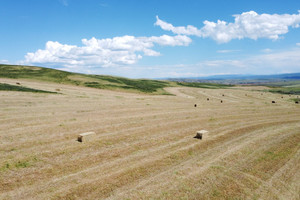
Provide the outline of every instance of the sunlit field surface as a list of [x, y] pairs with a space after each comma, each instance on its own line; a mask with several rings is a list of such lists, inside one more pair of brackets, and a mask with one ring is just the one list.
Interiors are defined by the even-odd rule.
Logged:
[[[18, 81], [22, 86], [56, 93], [48, 93], [13, 91], [0, 91], [0, 199], [213, 199], [300, 199], [300, 105], [292, 101], [298, 96], [265, 92], [265, 87], [232, 87], [224, 89], [216, 89], [184, 87], [169, 87], [165, 89], [170, 95], [154, 95], [121, 91], [113, 91], [89, 87], [42, 82], [30, 80], [1, 78], [1, 83], [15, 85]], [[97, 134], [91, 142], [76, 142], [78, 134], [91, 131]], [[203, 129], [209, 131], [208, 137], [202, 140], [194, 139], [196, 131]]]

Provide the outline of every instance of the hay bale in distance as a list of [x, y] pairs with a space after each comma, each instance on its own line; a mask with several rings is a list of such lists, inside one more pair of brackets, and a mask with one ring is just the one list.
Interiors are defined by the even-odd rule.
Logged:
[[299, 101], [295, 101], [295, 104], [299, 104]]
[[209, 101], [209, 98], [207, 98], [207, 101]]
[[277, 103], [274, 101], [272, 101], [272, 103]]
[[197, 107], [197, 104], [194, 104], [194, 107]]
[[96, 132], [85, 132], [87, 133], [82, 133], [78, 135], [78, 139], [77, 140], [78, 142], [89, 141], [93, 139], [96, 134], [94, 133]]
[[207, 137], [208, 131], [204, 130], [201, 130], [196, 132], [196, 136], [193, 137], [197, 139], [201, 139], [201, 140]]

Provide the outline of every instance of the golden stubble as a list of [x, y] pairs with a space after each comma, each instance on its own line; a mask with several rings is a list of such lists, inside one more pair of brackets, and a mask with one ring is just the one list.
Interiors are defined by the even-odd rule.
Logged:
[[[262, 92], [263, 87], [236, 87], [227, 89], [168, 88], [165, 90], [177, 96], [139, 94], [47, 83], [22, 80], [1, 79], [1, 82], [13, 84], [18, 81], [23, 85], [33, 88], [59, 92], [62, 94], [41, 94], [0, 91], [0, 199], [174, 199], [298, 199], [300, 191], [299, 185], [300, 113], [299, 106], [290, 101], [289, 96]], [[96, 135], [93, 141], [80, 143], [76, 141], [77, 135], [89, 131], [94, 131]], [[209, 130], [209, 137], [204, 140], [192, 139], [196, 132], [202, 129]], [[276, 103], [272, 104], [273, 99]]]

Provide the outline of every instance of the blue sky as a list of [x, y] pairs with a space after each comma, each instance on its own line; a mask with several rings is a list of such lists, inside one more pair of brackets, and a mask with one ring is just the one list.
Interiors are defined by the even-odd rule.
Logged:
[[271, 74], [300, 72], [300, 0], [294, 0], [203, 0], [0, 0], [0, 63], [44, 66], [69, 71], [85, 73], [105, 74], [137, 78], [190, 77], [224, 74]]

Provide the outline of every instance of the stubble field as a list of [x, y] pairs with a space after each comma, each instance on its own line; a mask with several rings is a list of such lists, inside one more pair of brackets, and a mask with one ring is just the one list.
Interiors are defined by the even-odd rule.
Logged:
[[[2, 83], [14, 84], [18, 82], [27, 87], [61, 93], [56, 94], [4, 91], [0, 91], [0, 199], [212, 199], [300, 199], [300, 106], [289, 99], [296, 97], [262, 92], [263, 87], [235, 87], [228, 89], [207, 89], [179, 87], [165, 89], [175, 95], [151, 95], [121, 92], [74, 86], [24, 80], [1, 79]], [[80, 143], [76, 140], [79, 133], [94, 131], [96, 135], [93, 141]], [[196, 132], [202, 129], [209, 130], [209, 136], [203, 140], [194, 139]], [[273, 99], [276, 103], [272, 104]]]

